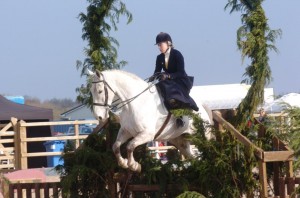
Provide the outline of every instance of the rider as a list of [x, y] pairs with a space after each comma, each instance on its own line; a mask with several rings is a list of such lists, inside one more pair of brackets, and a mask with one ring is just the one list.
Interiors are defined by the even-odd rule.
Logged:
[[[193, 85], [193, 77], [187, 76], [184, 66], [184, 59], [180, 51], [176, 50], [173, 45], [171, 37], [168, 33], [160, 32], [156, 37], [156, 43], [161, 53], [157, 56], [156, 61], [156, 65], [153, 77], [154, 75], [160, 79], [159, 83], [157, 84], [162, 95], [164, 99], [164, 103], [168, 110], [174, 109], [185, 108], [190, 108], [196, 111], [200, 110], [199, 109], [193, 99], [189, 96], [190, 90]], [[176, 120], [177, 126], [183, 126], [184, 122], [180, 118]]]

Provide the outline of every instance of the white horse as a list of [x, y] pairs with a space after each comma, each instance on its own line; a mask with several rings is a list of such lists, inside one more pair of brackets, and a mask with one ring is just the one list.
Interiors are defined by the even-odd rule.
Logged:
[[[190, 143], [181, 135], [185, 133], [193, 134], [192, 120], [184, 116], [185, 126], [177, 129], [173, 115], [168, 116], [169, 112], [165, 107], [159, 94], [155, 86], [152, 86], [137, 76], [127, 72], [119, 70], [107, 70], [102, 72], [90, 73], [92, 76], [92, 85], [90, 90], [93, 98], [93, 111], [96, 118], [103, 123], [108, 119], [110, 110], [112, 106], [113, 100], [117, 98], [121, 101], [119, 118], [120, 120], [120, 128], [115, 142], [113, 146], [113, 151], [117, 159], [119, 165], [124, 168], [128, 168], [134, 171], [141, 172], [141, 165], [133, 158], [133, 152], [137, 146], [144, 144], [153, 140], [158, 141], [167, 141], [174, 145], [185, 157], [190, 158], [194, 156], [193, 152], [190, 147]], [[201, 104], [198, 104], [200, 115], [203, 120], [211, 123], [210, 116]], [[132, 137], [127, 146], [127, 159], [122, 157], [120, 153], [120, 146]]]

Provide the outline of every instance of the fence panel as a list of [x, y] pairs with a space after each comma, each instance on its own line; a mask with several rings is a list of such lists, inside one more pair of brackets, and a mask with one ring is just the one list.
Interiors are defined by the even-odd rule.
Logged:
[[8, 171], [15, 168], [15, 161], [14, 152], [15, 150], [14, 145], [15, 147], [14, 141], [15, 131], [15, 126], [17, 122], [17, 119], [13, 118], [12, 117], [11, 122], [10, 122], [6, 124], [0, 124], [0, 170]]
[[18, 197], [27, 198], [54, 198], [61, 198], [62, 196], [60, 192], [61, 186], [62, 185], [58, 182], [49, 182], [45, 183], [15, 183], [9, 184], [9, 197], [12, 198], [20, 198]]
[[[38, 152], [32, 153], [27, 151], [27, 144], [30, 142], [39, 142], [55, 140], [63, 140], [61, 141], [73, 140], [77, 149], [84, 138], [85, 139], [88, 135], [79, 134], [79, 125], [90, 124], [98, 124], [97, 120], [68, 121], [41, 122], [32, 122], [28, 123], [22, 120], [18, 121], [16, 118], [12, 118], [10, 123], [6, 124], [0, 124], [0, 170], [5, 171], [9, 169], [28, 169], [28, 157], [38, 157], [57, 156], [61, 155], [61, 152]], [[73, 126], [75, 130], [73, 135], [68, 134], [64, 136], [38, 137], [32, 138], [27, 137], [27, 127], [52, 126], [59, 126], [61, 125], [66, 125]], [[12, 128], [14, 131], [7, 131]]]

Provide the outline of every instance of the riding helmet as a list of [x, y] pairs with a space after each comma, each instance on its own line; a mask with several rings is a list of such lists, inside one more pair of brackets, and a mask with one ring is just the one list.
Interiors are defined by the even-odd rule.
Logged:
[[168, 41], [172, 43], [172, 41], [171, 37], [168, 33], [160, 32], [156, 37], [156, 44], [154, 45], [156, 45], [162, 42], [167, 42]]

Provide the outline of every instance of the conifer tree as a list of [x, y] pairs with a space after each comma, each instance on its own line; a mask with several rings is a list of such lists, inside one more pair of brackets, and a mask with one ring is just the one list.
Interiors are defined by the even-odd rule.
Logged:
[[[87, 56], [83, 62], [77, 60], [77, 68], [80, 69], [81, 67], [81, 76], [85, 75], [86, 68], [87, 68], [93, 71], [97, 70], [102, 71], [108, 69], [118, 69], [125, 65], [126, 65], [126, 61], [117, 61], [118, 54], [117, 53], [117, 48], [119, 45], [118, 41], [109, 34], [111, 30], [117, 31], [117, 23], [119, 22], [120, 16], [125, 15], [127, 18], [127, 23], [130, 23], [132, 20], [132, 15], [126, 8], [125, 4], [119, 0], [86, 0], [90, 3], [87, 9], [87, 13], [80, 13], [79, 18], [83, 25], [82, 32], [83, 30], [82, 39], [88, 41], [88, 47], [85, 48], [85, 52], [86, 56]], [[76, 89], [77, 93], [78, 93], [77, 100], [85, 104], [91, 104], [91, 95], [89, 92], [89, 83], [87, 80], [87, 84], [80, 87]]]
[[[118, 168], [112, 149], [110, 138], [115, 139], [115, 135], [119, 128], [118, 124], [112, 121], [105, 130], [95, 133], [90, 134], [86, 140], [82, 144], [81, 149], [76, 149], [70, 144], [66, 144], [63, 156], [64, 164], [56, 166], [56, 170], [60, 172], [63, 189], [62, 192], [64, 197], [113, 197], [115, 189], [111, 186], [114, 185], [113, 180], [114, 170]], [[125, 61], [117, 62], [117, 48], [119, 44], [117, 40], [110, 36], [110, 30], [117, 31], [117, 24], [121, 15], [126, 15], [128, 24], [132, 19], [132, 15], [126, 8], [124, 3], [119, 0], [87, 0], [89, 3], [86, 14], [80, 12], [79, 18], [83, 25], [83, 40], [87, 41], [88, 45], [85, 49], [86, 59], [82, 62], [77, 60], [77, 68], [81, 70], [81, 76], [85, 75], [86, 68], [93, 71], [97, 70], [102, 71], [108, 69], [119, 68], [125, 65]], [[90, 83], [87, 79], [86, 84], [76, 89], [78, 93], [77, 100], [83, 104], [90, 105], [92, 100], [91, 94], [89, 91]]]
[[241, 51], [243, 61], [246, 57], [250, 61], [250, 65], [248, 65], [244, 74], [245, 78], [243, 82], [251, 85], [251, 86], [246, 96], [239, 106], [238, 106], [236, 118], [236, 124], [239, 130], [243, 130], [245, 128], [247, 121], [253, 114], [258, 107], [258, 106], [262, 104], [264, 100], [264, 88], [271, 80], [271, 70], [268, 62], [269, 58], [268, 54], [269, 50], [273, 50], [277, 51], [276, 47], [273, 45], [277, 37], [281, 34], [281, 30], [271, 30], [268, 25], [264, 10], [262, 6], [263, 0], [229, 0], [225, 8], [225, 9], [231, 7], [230, 13], [237, 11], [243, 12], [241, 18], [242, 25], [237, 32], [237, 43], [238, 47]]

